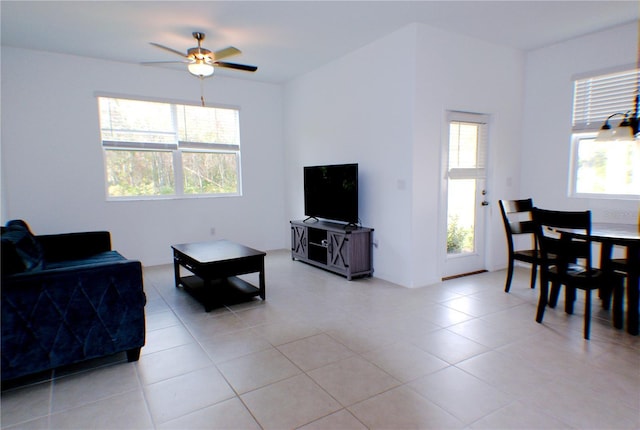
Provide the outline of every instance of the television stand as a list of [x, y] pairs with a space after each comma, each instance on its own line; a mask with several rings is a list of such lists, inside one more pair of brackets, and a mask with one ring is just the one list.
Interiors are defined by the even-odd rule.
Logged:
[[296, 259], [315, 266], [344, 276], [349, 280], [359, 276], [369, 276], [373, 275], [372, 254], [372, 235], [374, 228], [360, 227], [325, 221], [317, 221], [312, 224], [300, 220], [291, 222], [291, 238], [292, 260]]

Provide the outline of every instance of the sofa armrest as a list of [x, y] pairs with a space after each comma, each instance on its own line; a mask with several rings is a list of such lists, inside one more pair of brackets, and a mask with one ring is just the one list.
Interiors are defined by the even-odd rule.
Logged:
[[1, 327], [2, 333], [2, 380], [8, 379], [77, 362], [125, 351], [133, 355], [145, 342], [144, 294], [141, 263], [133, 260], [122, 261], [17, 274], [3, 281], [1, 293], [2, 297]]
[[59, 261], [79, 259], [111, 250], [111, 239], [109, 231], [96, 231], [92, 232], [83, 232], [35, 236], [42, 247], [45, 261]]

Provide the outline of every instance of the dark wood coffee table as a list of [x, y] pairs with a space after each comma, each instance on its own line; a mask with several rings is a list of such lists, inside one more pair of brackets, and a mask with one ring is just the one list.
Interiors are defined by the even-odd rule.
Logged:
[[[197, 299], [203, 303], [207, 312], [222, 305], [236, 303], [257, 296], [265, 300], [265, 281], [264, 258], [266, 253], [226, 240], [213, 241], [173, 245], [175, 283], [177, 287], [182, 287]], [[236, 276], [246, 274], [259, 272], [259, 288]], [[181, 276], [180, 265], [191, 272], [193, 276]]]

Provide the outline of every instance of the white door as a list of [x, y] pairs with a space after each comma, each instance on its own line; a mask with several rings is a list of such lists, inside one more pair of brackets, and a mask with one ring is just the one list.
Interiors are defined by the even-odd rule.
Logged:
[[446, 174], [443, 181], [442, 192], [445, 212], [442, 217], [441, 228], [446, 234], [446, 244], [442, 244], [444, 260], [442, 277], [445, 278], [485, 270], [485, 212], [488, 204], [486, 178], [486, 163], [488, 128], [488, 115], [457, 112], [449, 112], [447, 122], [447, 136], [443, 158]]

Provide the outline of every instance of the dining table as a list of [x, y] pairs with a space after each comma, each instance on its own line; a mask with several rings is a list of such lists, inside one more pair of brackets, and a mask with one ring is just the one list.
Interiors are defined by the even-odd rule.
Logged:
[[[625, 272], [627, 277], [626, 296], [627, 307], [626, 318], [627, 333], [634, 335], [639, 335], [639, 311], [640, 289], [640, 224], [626, 224], [599, 222], [593, 222], [591, 226], [590, 238], [592, 242], [597, 242], [601, 244], [600, 255], [600, 269], [605, 270], [621, 270]], [[622, 248], [624, 255], [624, 264], [615, 265], [614, 254], [613, 250], [617, 247]], [[585, 238], [587, 233], [563, 229], [565, 233], [578, 238]]]

